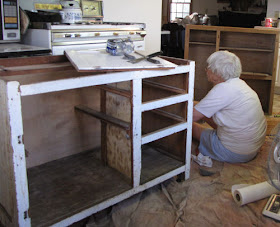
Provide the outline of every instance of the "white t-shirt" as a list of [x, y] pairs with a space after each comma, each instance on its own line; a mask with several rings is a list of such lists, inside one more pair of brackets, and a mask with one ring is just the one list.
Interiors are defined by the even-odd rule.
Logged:
[[209, 92], [194, 108], [208, 118], [212, 117], [217, 126], [217, 135], [224, 146], [231, 151], [240, 154], [247, 154], [256, 153], [262, 145], [265, 139], [266, 131], [266, 120], [257, 94], [242, 80], [238, 78], [233, 78], [214, 86]]

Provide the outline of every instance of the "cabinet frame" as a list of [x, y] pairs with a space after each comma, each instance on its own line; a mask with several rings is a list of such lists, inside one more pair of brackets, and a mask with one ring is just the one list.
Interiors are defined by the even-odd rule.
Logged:
[[200, 101], [213, 86], [207, 81], [204, 69], [206, 66], [206, 60], [213, 52], [221, 50], [227, 50], [234, 53], [240, 57], [243, 70], [240, 78], [246, 81], [257, 93], [261, 101], [264, 112], [271, 115], [272, 113], [273, 99], [277, 66], [279, 31], [268, 30], [253, 28], [245, 28], [214, 26], [192, 25], [186, 25], [185, 51], [184, 58], [196, 61], [195, 100]]
[[[115, 204], [129, 197], [179, 174], [184, 174], [185, 179], [189, 179], [191, 154], [192, 130], [193, 86], [194, 86], [195, 62], [181, 59], [164, 58], [178, 65], [173, 69], [164, 70], [159, 67], [155, 70], [127, 71], [123, 72], [77, 73], [70, 63], [62, 56], [51, 56], [49, 57], [35, 57], [24, 59], [4, 59], [0, 61], [3, 70], [0, 73], [0, 103], [1, 107], [0, 116], [0, 122], [2, 126], [0, 130], [0, 144], [1, 149], [0, 156], [0, 162], [2, 163], [0, 177], [1, 185], [6, 185], [5, 190], [1, 191], [1, 197], [0, 222], [5, 226], [31, 226], [31, 224], [38, 225], [67, 226], [92, 214]], [[132, 127], [131, 129], [133, 138], [132, 147], [133, 156], [132, 165], [132, 184], [130, 188], [119, 194], [106, 199], [92, 206], [70, 215], [66, 214], [64, 218], [54, 221], [33, 224], [30, 215], [30, 200], [32, 195], [29, 194], [29, 179], [27, 171], [25, 145], [27, 138], [24, 139], [24, 119], [22, 113], [23, 104], [22, 97], [37, 97], [38, 95], [97, 86], [102, 92], [114, 89], [107, 87], [107, 84], [130, 81], [132, 85], [132, 93], [131, 97], [132, 107]], [[141, 176], [141, 146], [148, 143], [182, 131], [185, 132], [186, 147], [185, 148], [185, 159], [182, 165], [160, 176], [141, 184], [140, 180]], [[143, 136], [141, 129], [142, 125], [141, 120], [143, 112], [183, 102], [187, 102], [187, 119], [182, 122], [165, 129], [160, 130]], [[143, 80], [150, 78], [162, 77], [172, 75], [179, 75], [184, 74], [188, 79], [187, 93], [181, 94], [182, 90], [165, 85], [161, 89], [179, 91], [180, 94], [174, 96], [142, 103], [142, 88]], [[51, 76], [53, 72], [62, 73], [66, 70], [71, 76], [67, 78], [53, 78], [45, 80], [41, 80], [40, 72]], [[28, 82], [22, 84], [19, 82], [21, 77], [28, 77], [33, 73], [39, 73], [38, 77], [38, 81]], [[115, 92], [130, 97], [128, 93], [115, 89]], [[153, 86], [158, 86], [160, 85], [152, 82]], [[122, 127], [127, 128], [126, 123]], [[18, 76], [19, 81], [15, 80]], [[104, 116], [100, 116], [104, 120]], [[115, 121], [110, 119], [107, 121]]]

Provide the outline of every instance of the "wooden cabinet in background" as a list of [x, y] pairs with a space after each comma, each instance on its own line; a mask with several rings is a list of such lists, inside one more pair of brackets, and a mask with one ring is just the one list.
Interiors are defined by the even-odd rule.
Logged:
[[255, 90], [260, 99], [264, 112], [268, 114], [272, 114], [273, 98], [277, 65], [279, 32], [260, 29], [250, 28], [223, 27], [215, 26], [190, 25], [186, 25], [185, 51], [184, 58], [187, 59], [194, 60], [196, 64], [195, 88], [194, 95], [195, 100], [199, 101], [205, 96], [212, 87], [212, 86], [208, 81], [205, 72], [205, 68], [207, 65], [206, 60], [213, 52], [221, 50], [227, 50], [234, 53], [240, 58], [242, 65], [242, 70], [241, 79], [245, 80], [247, 84]]

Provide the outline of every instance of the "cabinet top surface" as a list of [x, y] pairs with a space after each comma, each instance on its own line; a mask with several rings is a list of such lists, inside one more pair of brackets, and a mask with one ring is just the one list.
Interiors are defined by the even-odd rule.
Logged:
[[78, 72], [63, 54], [60, 56], [48, 56], [4, 59], [0, 59], [0, 79], [7, 82], [12, 81], [17, 81], [19, 84], [22, 92], [25, 86], [27, 91], [25, 95], [44, 93], [61, 90], [72, 89], [86, 87], [131, 80], [148, 78], [167, 75], [171, 75], [190, 72], [191, 67], [194, 67], [194, 62], [183, 59], [179, 59], [166, 57], [161, 57], [163, 58], [172, 64], [172, 68], [167, 69], [160, 67], [155, 68], [151, 70], [144, 69], [120, 70], [99, 70], [88, 72]]
[[187, 25], [186, 26], [187, 29], [200, 30], [218, 31], [236, 32], [241, 32], [256, 33], [273, 34], [279, 34], [280, 29], [265, 29], [262, 27], [261, 26], [253, 28], [249, 28], [233, 27], [216, 26], [198, 25], [189, 25], [191, 24]]

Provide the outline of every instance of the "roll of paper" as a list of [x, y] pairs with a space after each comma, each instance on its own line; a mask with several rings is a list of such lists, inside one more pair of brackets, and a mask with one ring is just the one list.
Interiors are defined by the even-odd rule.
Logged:
[[263, 199], [272, 195], [272, 194], [276, 194], [280, 192], [277, 189], [267, 182], [263, 182], [253, 185], [249, 185], [245, 184], [235, 185], [232, 186], [232, 194], [235, 201], [235, 202], [241, 206], [249, 203]]

